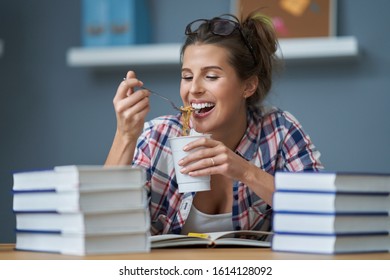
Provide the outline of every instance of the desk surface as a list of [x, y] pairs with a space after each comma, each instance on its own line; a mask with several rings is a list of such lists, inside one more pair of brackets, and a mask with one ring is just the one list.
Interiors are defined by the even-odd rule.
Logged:
[[91, 260], [161, 260], [173, 260], [177, 259], [186, 260], [238, 260], [236, 259], [248, 260], [324, 260], [390, 260], [390, 253], [345, 254], [335, 255], [307, 254], [302, 254], [274, 252], [269, 248], [187, 248], [165, 249], [154, 249], [149, 253], [118, 254], [106, 255], [96, 255], [80, 256], [66, 255], [47, 253], [42, 253], [23, 251], [14, 251], [14, 244], [0, 244], [0, 260], [80, 260], [84, 259]]

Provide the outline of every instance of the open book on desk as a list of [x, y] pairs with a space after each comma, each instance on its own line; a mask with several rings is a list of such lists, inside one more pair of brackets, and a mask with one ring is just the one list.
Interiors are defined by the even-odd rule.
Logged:
[[272, 234], [271, 232], [247, 230], [240, 230], [238, 231], [226, 231], [222, 232], [200, 233], [189, 233], [188, 235], [174, 234], [167, 234], [151, 236], [151, 248], [154, 249], [158, 248], [181, 247], [202, 247], [231, 246], [254, 247], [261, 247], [266, 248], [271, 246], [270, 241]]

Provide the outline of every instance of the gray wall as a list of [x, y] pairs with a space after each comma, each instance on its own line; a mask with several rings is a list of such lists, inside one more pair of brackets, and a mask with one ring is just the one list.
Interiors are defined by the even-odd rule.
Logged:
[[[127, 69], [94, 70], [81, 68], [71, 68], [66, 65], [66, 52], [68, 48], [80, 45], [80, 0], [63, 1], [59, 0], [12, 1], [0, 0], [0, 38], [5, 42], [5, 53], [0, 59], [0, 242], [15, 242], [14, 232], [15, 220], [12, 211], [12, 172], [16, 170], [46, 168], [66, 164], [100, 164], [104, 162], [115, 130], [115, 118], [112, 102], [116, 89]], [[387, 108], [390, 104], [390, 39], [388, 35], [390, 2], [386, 0], [371, 1], [359, 0], [338, 0], [338, 35], [353, 35], [358, 39], [361, 54], [359, 58], [348, 61], [326, 61], [287, 63], [284, 71], [276, 78], [270, 102], [291, 112], [299, 119], [322, 153], [322, 160], [328, 170], [390, 172], [390, 128]], [[150, 0], [154, 42], [182, 42], [184, 25], [192, 19], [217, 15], [229, 12], [229, 0], [202, 1], [178, 0]], [[169, 96], [180, 103], [178, 92], [180, 75], [179, 66], [165, 68], [134, 68], [147, 86]], [[152, 97], [152, 109], [149, 118], [172, 112], [168, 106]]]

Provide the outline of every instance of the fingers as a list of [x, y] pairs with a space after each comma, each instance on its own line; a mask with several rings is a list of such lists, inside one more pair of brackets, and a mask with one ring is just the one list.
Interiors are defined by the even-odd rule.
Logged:
[[114, 103], [125, 98], [129, 96], [134, 92], [134, 88], [137, 87], [141, 87], [143, 86], [143, 82], [137, 79], [135, 73], [132, 71], [128, 71], [125, 78], [123, 80], [118, 87], [116, 94], [114, 98]]
[[224, 159], [219, 156], [218, 157], [210, 158], [204, 158], [200, 160], [196, 161], [193, 162], [188, 165], [185, 165], [180, 171], [181, 173], [190, 175], [191, 176], [202, 176], [216, 174], [224, 174], [227, 164], [227, 163]]
[[[231, 151], [224, 145], [221, 142], [210, 139], [200, 139], [190, 143], [185, 147], [186, 151], [191, 152], [179, 162], [179, 165], [183, 167], [181, 170], [182, 173], [189, 173], [193, 171], [207, 169], [207, 173], [219, 171], [224, 171], [220, 168], [228, 161], [228, 155]], [[189, 151], [194, 150], [194, 153]]]
[[117, 119], [117, 130], [122, 134], [129, 138], [133, 139], [137, 139], [142, 130], [145, 118], [149, 111], [149, 91], [145, 89], [141, 89], [134, 91], [134, 87], [142, 87], [143, 83], [137, 79], [133, 71], [129, 71], [118, 87], [117, 92], [113, 100], [115, 110]]
[[209, 139], [211, 138], [204, 137], [196, 140], [189, 143], [185, 146], [183, 148], [184, 151], [188, 151], [192, 150], [196, 148], [203, 147], [212, 147], [217, 145], [217, 143], [212, 144], [213, 142], [217, 142]]
[[138, 80], [136, 77], [135, 72], [131, 71], [128, 71], [125, 77], [118, 87], [116, 94], [113, 100], [114, 106], [117, 113], [122, 114], [127, 111], [127, 114], [134, 114], [141, 111], [145, 110], [149, 105], [148, 98], [150, 94], [148, 90], [144, 89], [141, 89], [134, 92], [134, 87], [142, 87], [143, 85], [142, 81]]
[[138, 90], [127, 97], [123, 99], [117, 100], [114, 101], [114, 105], [116, 110], [118, 113], [122, 113], [127, 110], [130, 109], [137, 111], [139, 111], [145, 107], [149, 105], [149, 98], [148, 98], [150, 94], [147, 90]]

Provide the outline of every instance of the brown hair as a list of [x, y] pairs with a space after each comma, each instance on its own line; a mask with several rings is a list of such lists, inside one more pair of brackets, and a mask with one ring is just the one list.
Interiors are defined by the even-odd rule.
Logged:
[[[259, 108], [271, 89], [272, 83], [272, 75], [274, 66], [277, 61], [276, 53], [278, 45], [277, 38], [271, 20], [267, 17], [255, 11], [250, 14], [244, 19], [239, 20], [236, 16], [229, 14], [224, 14], [211, 20], [220, 19], [224, 19], [228, 16], [239, 24], [242, 34], [236, 29], [231, 35], [225, 36], [214, 35], [209, 29], [209, 24], [202, 24], [196, 33], [188, 35], [181, 49], [181, 60], [186, 49], [189, 45], [200, 44], [215, 44], [228, 50], [230, 54], [229, 62], [233, 67], [240, 78], [245, 80], [253, 76], [257, 76], [259, 83], [256, 92], [246, 100], [248, 108]], [[243, 35], [253, 50], [253, 55], [241, 36]]]

